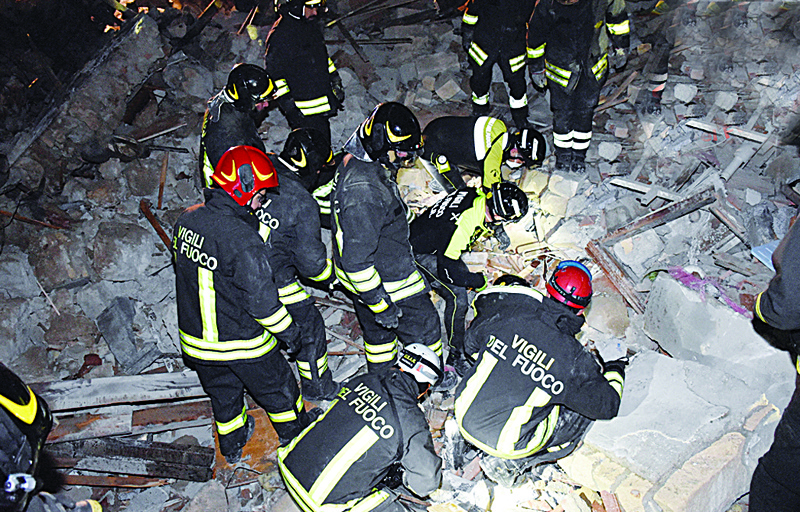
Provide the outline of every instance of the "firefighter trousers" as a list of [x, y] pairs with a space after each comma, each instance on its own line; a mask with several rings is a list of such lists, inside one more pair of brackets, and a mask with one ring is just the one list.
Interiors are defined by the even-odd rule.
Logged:
[[767, 452], [760, 458], [752, 478], [750, 486], [749, 508], [750, 512], [785, 512], [796, 511], [800, 506], [800, 376], [798, 376], [794, 393], [775, 430], [773, 443]]
[[553, 116], [554, 151], [558, 165], [569, 170], [573, 162], [583, 163], [592, 137], [592, 126], [594, 110], [598, 103], [600, 93], [604, 80], [599, 82], [594, 75], [586, 70], [574, 71], [581, 74], [576, 86], [571, 92], [565, 87], [550, 81], [549, 88], [551, 96], [550, 105]]
[[287, 361], [279, 350], [274, 349], [264, 357], [253, 361], [242, 360], [232, 361], [224, 365], [193, 364], [203, 388], [210, 398], [218, 435], [220, 451], [224, 455], [232, 453], [246, 443], [246, 407], [244, 393], [245, 389], [256, 403], [266, 411], [276, 432], [280, 439], [291, 439], [309, 423], [295, 378]]
[[416, 343], [420, 343], [429, 347], [441, 358], [442, 354], [441, 327], [438, 314], [428, 294], [424, 293], [419, 293], [410, 297], [400, 300], [396, 304], [402, 311], [398, 326], [393, 329], [386, 329], [377, 323], [371, 310], [355, 297], [353, 301], [355, 311], [363, 333], [367, 364], [368, 372], [383, 372], [393, 366], [397, 358], [398, 350], [398, 339], [405, 345]]
[[469, 305], [467, 288], [443, 282], [438, 277], [437, 256], [428, 254], [415, 255], [419, 270], [430, 284], [432, 288], [445, 302], [444, 323], [449, 349], [448, 356], [454, 352], [460, 356], [464, 355], [464, 341], [466, 326], [466, 317]]
[[300, 327], [301, 347], [296, 363], [304, 397], [309, 400], [313, 401], [332, 398], [338, 391], [338, 387], [333, 381], [331, 372], [328, 367], [327, 344], [324, 321], [312, 298], [308, 298], [297, 303], [285, 305], [293, 320]]
[[[469, 63], [471, 71], [470, 84], [472, 91], [474, 104], [488, 105], [488, 96], [492, 80], [493, 66], [497, 63], [508, 86], [509, 98], [513, 114], [517, 111], [527, 117], [528, 110], [527, 101], [527, 91], [525, 58], [526, 50], [524, 37], [506, 35], [498, 40], [495, 36], [485, 39], [476, 34], [475, 39], [469, 51]], [[515, 114], [514, 118], [516, 123], [517, 118]]]

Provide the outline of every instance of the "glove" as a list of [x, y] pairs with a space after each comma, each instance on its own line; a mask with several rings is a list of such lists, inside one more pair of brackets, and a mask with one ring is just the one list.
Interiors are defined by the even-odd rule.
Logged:
[[403, 479], [404, 469], [399, 461], [395, 461], [390, 465], [389, 470], [385, 477], [381, 480], [380, 484], [385, 487], [391, 489], [395, 489], [403, 484]]
[[626, 355], [625, 357], [604, 363], [604, 373], [611, 371], [617, 371], [624, 376], [624, 371], [625, 367], [629, 364], [629, 360]]
[[623, 72], [627, 65], [628, 56], [623, 48], [616, 48], [611, 55], [611, 63], [616, 72], [619, 73]]
[[285, 116], [290, 127], [295, 127], [303, 124], [304, 116], [297, 106], [289, 94], [282, 96], [276, 101], [281, 111]]
[[393, 303], [390, 303], [387, 309], [379, 313], [375, 314], [375, 320], [378, 324], [387, 329], [393, 329], [399, 326], [399, 319], [402, 315], [402, 310]]
[[547, 80], [544, 73], [544, 69], [537, 71], [530, 70], [532, 71], [530, 73], [533, 86], [539, 91], [543, 91], [547, 86]]
[[332, 93], [335, 99], [338, 104], [335, 110], [339, 110], [343, 109], [343, 105], [345, 98], [345, 93], [342, 82], [341, 78], [338, 73], [331, 76], [331, 81]]
[[467, 53], [473, 41], [474, 35], [474, 27], [470, 25], [464, 24], [462, 23], [461, 33], [462, 37], [462, 47]]

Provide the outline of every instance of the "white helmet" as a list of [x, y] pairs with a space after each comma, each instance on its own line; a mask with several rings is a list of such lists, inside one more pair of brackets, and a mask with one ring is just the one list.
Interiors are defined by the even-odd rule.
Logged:
[[405, 371], [411, 373], [417, 382], [421, 384], [426, 384], [435, 385], [443, 375], [439, 358], [433, 350], [423, 344], [415, 343], [407, 346], [401, 352], [398, 364]]

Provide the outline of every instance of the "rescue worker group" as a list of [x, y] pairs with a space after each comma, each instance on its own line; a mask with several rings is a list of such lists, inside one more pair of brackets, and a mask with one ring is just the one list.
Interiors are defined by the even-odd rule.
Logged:
[[[199, 168], [205, 202], [185, 209], [175, 224], [172, 238], [180, 344], [185, 364], [195, 371], [212, 405], [219, 450], [229, 465], [246, 464], [242, 450], [255, 431], [255, 419], [247, 413], [245, 391], [265, 411], [279, 439], [278, 466], [288, 492], [302, 511], [407, 511], [417, 506], [403, 496], [426, 497], [442, 484], [442, 463], [420, 404], [434, 391], [452, 393], [461, 446], [476, 450], [487, 478], [513, 488], [577, 447], [594, 421], [615, 417], [620, 405], [627, 357], [624, 353], [605, 361], [577, 340], [592, 293], [592, 274], [580, 261], [561, 261], [545, 279], [544, 290], [535, 289], [523, 276], [503, 275], [495, 279], [469, 269], [460, 256], [480, 238], [495, 237], [503, 248], [510, 243], [502, 225], [522, 220], [530, 208], [526, 194], [500, 170], [542, 165], [548, 142], [528, 122], [524, 65], [529, 59], [536, 87], [550, 87], [556, 169], [582, 172], [591, 135], [591, 116], [608, 71], [610, 41], [618, 58], [628, 47], [628, 26], [624, 0], [544, 0], [515, 2], [470, 1], [462, 19], [463, 40], [472, 71], [472, 115], [434, 118], [423, 130], [415, 114], [402, 103], [378, 103], [337, 152], [332, 152], [329, 119], [344, 107], [345, 92], [336, 67], [327, 54], [318, 19], [326, 10], [325, 0], [292, 0], [278, 4], [278, 17], [267, 37], [265, 67], [244, 62], [234, 66], [223, 89], [209, 100], [202, 127]], [[350, 298], [363, 335], [366, 369], [345, 382], [334, 382], [329, 365], [325, 325], [308, 287], [331, 293], [336, 291]], [[431, 176], [431, 189], [445, 196], [425, 211], [413, 212], [400, 195], [396, 181], [399, 170], [418, 162]], [[263, 106], [274, 101], [292, 129], [278, 152], [269, 152], [259, 134]], [[494, 63], [499, 65], [510, 88], [509, 108], [515, 127], [489, 115], [489, 87]], [[42, 443], [52, 422], [44, 400], [10, 428]], [[10, 478], [13, 489], [2, 497], [23, 511], [30, 493], [22, 480]], [[36, 397], [20, 382], [14, 405]], [[33, 474], [36, 456], [14, 475]], [[445, 301], [443, 316], [435, 308], [431, 291]], [[466, 319], [471, 298], [475, 314], [468, 326]]]
[[[542, 68], [550, 83], [554, 124], [555, 169], [583, 172], [591, 133], [591, 116], [608, 69], [609, 40], [620, 50], [628, 46], [627, 17], [622, 0], [547, 0], [498, 6], [485, 0], [471, 0], [462, 20], [464, 44], [472, 68], [472, 115], [436, 117], [422, 129], [416, 116], [406, 105], [390, 101], [379, 103], [334, 154], [329, 119], [344, 107], [345, 93], [335, 65], [327, 55], [318, 18], [326, 11], [325, 0], [292, 0], [277, 7], [279, 16], [266, 39], [265, 67], [241, 62], [234, 67], [223, 90], [209, 100], [200, 141], [205, 203], [187, 209], [176, 221], [173, 246], [181, 344], [186, 364], [195, 370], [212, 403], [220, 451], [230, 465], [239, 464], [256, 422], [245, 410], [244, 391], [266, 412], [280, 440], [277, 456], [280, 473], [293, 500], [303, 511], [413, 511], [415, 504], [403, 496], [425, 497], [440, 486], [442, 465], [420, 404], [434, 391], [455, 394], [454, 412], [463, 445], [479, 452], [483, 473], [498, 484], [513, 487], [576, 448], [594, 420], [614, 418], [620, 406], [627, 354], [605, 362], [575, 339], [592, 295], [592, 272], [579, 261], [561, 261], [537, 291], [521, 276], [503, 275], [497, 279], [469, 269], [460, 256], [480, 238], [495, 237], [502, 248], [510, 243], [502, 225], [518, 221], [528, 213], [528, 196], [500, 170], [541, 166], [548, 150], [544, 136], [529, 124], [524, 68], [528, 59], [535, 76]], [[342, 384], [333, 380], [328, 360], [325, 325], [307, 286], [329, 293], [337, 291], [350, 298], [363, 335], [366, 369]], [[431, 192], [445, 196], [425, 211], [411, 211], [396, 186], [399, 171], [418, 162], [431, 176]], [[259, 134], [263, 105], [274, 101], [292, 129], [279, 152], [268, 152]], [[493, 66], [498, 63], [510, 88], [509, 108], [515, 127], [489, 114], [489, 88]], [[444, 313], [437, 312], [430, 292], [444, 300]], [[476, 314], [466, 326], [470, 297]], [[572, 29], [552, 20], [571, 19]], [[570, 44], [577, 36], [593, 44]], [[537, 33], [525, 33], [529, 18]], [[290, 365], [296, 364], [299, 387]]]

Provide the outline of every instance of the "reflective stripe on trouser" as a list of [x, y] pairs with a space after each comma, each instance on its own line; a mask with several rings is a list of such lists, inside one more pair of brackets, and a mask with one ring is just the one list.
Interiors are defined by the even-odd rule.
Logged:
[[[504, 80], [508, 86], [508, 96], [519, 102], [524, 100], [527, 105], [526, 93], [527, 89], [525, 74], [525, 46], [524, 37], [510, 45], [501, 46], [496, 43], [486, 43], [487, 48], [479, 47], [474, 42], [471, 48], [469, 63], [471, 71], [470, 84], [472, 91], [472, 100], [474, 105], [487, 105], [489, 92], [492, 80], [492, 70], [495, 63], [499, 66]], [[481, 48], [485, 57], [482, 61], [474, 57], [471, 49], [476, 47]], [[514, 108], [520, 108], [519, 104], [510, 106]], [[476, 101], [484, 99], [486, 101]]]
[[336, 392], [331, 372], [328, 366], [327, 343], [324, 321], [319, 311], [314, 304], [313, 299], [286, 306], [301, 332], [301, 349], [298, 355], [296, 363], [303, 392], [309, 398], [315, 399], [322, 395]]
[[256, 361], [235, 361], [223, 365], [194, 363], [194, 366], [204, 390], [211, 400], [216, 425], [222, 425], [226, 433], [218, 433], [221, 453], [229, 453], [244, 442], [244, 420], [243, 413], [245, 389], [257, 404], [266, 410], [278, 435], [282, 438], [292, 438], [302, 426], [298, 419], [303, 407], [302, 398], [289, 365], [281, 353], [277, 350]]
[[404, 345], [415, 343], [421, 343], [429, 347], [441, 357], [442, 353], [441, 328], [438, 314], [427, 293], [420, 293], [397, 302], [396, 304], [403, 312], [397, 328], [390, 330], [384, 328], [375, 321], [374, 316], [367, 306], [356, 299], [354, 303], [355, 311], [362, 329], [367, 356], [368, 372], [383, 371], [394, 365], [398, 350], [398, 339]]

